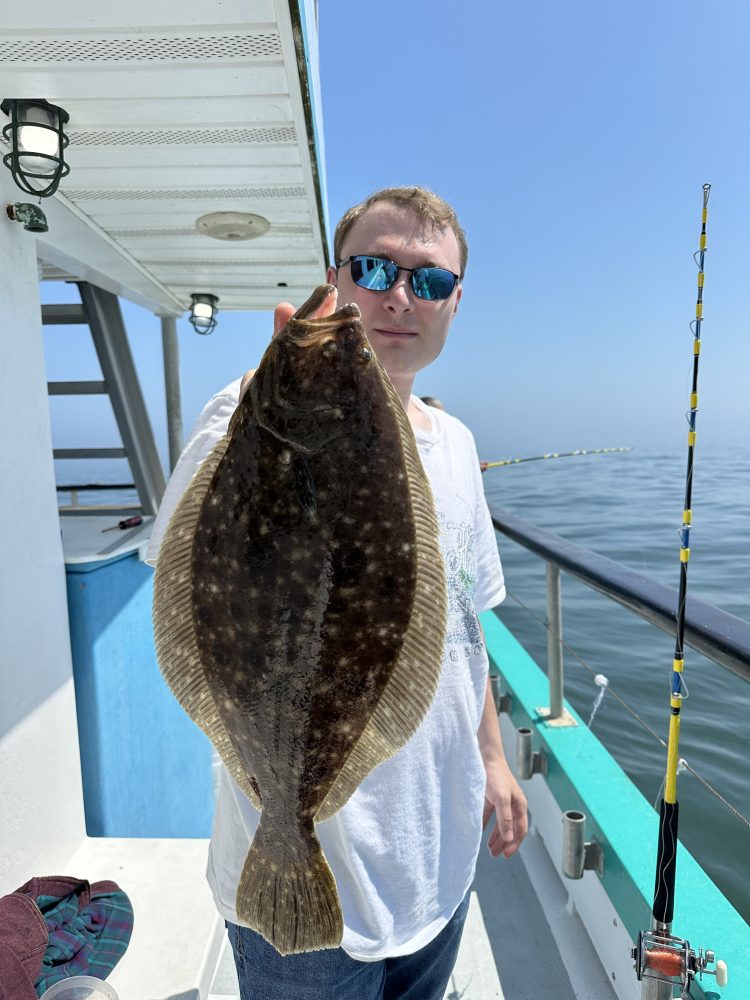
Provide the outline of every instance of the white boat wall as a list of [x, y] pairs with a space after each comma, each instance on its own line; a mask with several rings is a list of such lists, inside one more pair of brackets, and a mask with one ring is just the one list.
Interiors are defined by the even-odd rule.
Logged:
[[[3, 276], [0, 369], [0, 541], [2, 545], [0, 662], [0, 896], [38, 874], [115, 879], [130, 896], [137, 916], [130, 948], [109, 979], [123, 1000], [201, 1000], [237, 994], [224, 934], [204, 877], [212, 804], [211, 749], [170, 698], [156, 669], [150, 625], [151, 570], [140, 559], [163, 483], [148, 454], [154, 439], [140, 412], [140, 390], [117, 327], [116, 295], [161, 315], [166, 347], [193, 291], [219, 294], [221, 309], [272, 309], [280, 298], [301, 299], [323, 278], [328, 259], [324, 148], [318, 78], [316, 6], [312, 0], [257, 0], [220, 3], [134, 0], [124, 16], [115, 3], [41, 3], [0, 13], [0, 98], [43, 98], [67, 110], [70, 172], [57, 194], [41, 203], [50, 229], [37, 235], [0, 213], [0, 272]], [[639, 927], [646, 928], [653, 881], [656, 816], [587, 727], [555, 728], [537, 710], [550, 702], [542, 673], [494, 616], [483, 620], [494, 669], [511, 699], [501, 717], [508, 754], [515, 761], [519, 729], [529, 729], [534, 752], [544, 751], [548, 769], [527, 779], [533, 828], [518, 858], [507, 864], [480, 861], [461, 953], [447, 996], [455, 1000], [532, 997], [628, 999], [641, 995], [629, 950]], [[87, 320], [100, 328], [113, 393], [123, 406], [121, 426], [139, 487], [144, 523], [134, 535], [101, 535], [113, 513], [60, 517], [57, 503], [39, 295], [39, 277], [81, 281]], [[729, 962], [730, 984], [720, 990], [709, 976], [692, 984], [691, 995], [748, 1000], [750, 982], [741, 962], [750, 952], [749, 928], [685, 851], [678, 867], [678, 892], [691, 906], [677, 932]], [[585, 840], [601, 845], [604, 866], [572, 881], [561, 875], [562, 812], [586, 814]], [[241, 212], [267, 220], [268, 229], [254, 239], [216, 240], [199, 233], [195, 220], [216, 212]], [[0, 185], [3, 207], [28, 200], [2, 167]], [[60, 322], [65, 311], [46, 308], [46, 319]]]

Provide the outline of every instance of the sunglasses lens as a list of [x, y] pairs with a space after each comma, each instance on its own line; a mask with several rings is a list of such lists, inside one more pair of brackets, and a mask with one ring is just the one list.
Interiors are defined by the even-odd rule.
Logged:
[[395, 265], [391, 262], [381, 258], [364, 256], [356, 256], [351, 259], [351, 273], [353, 281], [359, 286], [376, 291], [384, 291], [390, 288], [394, 283], [398, 273]]
[[415, 294], [420, 298], [428, 300], [438, 300], [448, 298], [453, 290], [456, 280], [452, 272], [445, 269], [433, 267], [416, 268], [412, 277], [412, 284]]
[[[346, 263], [350, 263], [352, 280], [359, 286], [374, 291], [385, 291], [391, 288], [397, 280], [399, 269], [398, 265], [388, 259], [365, 255], [357, 255], [350, 258]], [[440, 300], [448, 298], [454, 289], [457, 280], [453, 273], [446, 269], [431, 266], [415, 268], [411, 276], [411, 285], [416, 296], [424, 300]]]

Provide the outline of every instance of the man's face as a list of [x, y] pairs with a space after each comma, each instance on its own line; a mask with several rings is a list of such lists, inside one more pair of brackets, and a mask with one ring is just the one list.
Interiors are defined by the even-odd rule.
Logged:
[[[449, 297], [443, 300], [422, 300], [412, 290], [409, 272], [399, 271], [395, 284], [387, 291], [374, 291], [360, 287], [352, 281], [350, 264], [337, 269], [329, 268], [328, 281], [338, 286], [339, 305], [353, 302], [359, 306], [367, 335], [380, 361], [390, 376], [412, 377], [432, 362], [441, 352], [461, 296], [461, 287], [458, 283]], [[404, 267], [437, 266], [460, 274], [460, 252], [455, 234], [449, 229], [430, 231], [410, 210], [386, 203], [373, 205], [352, 227], [343, 242], [341, 260], [359, 254], [384, 257]]]

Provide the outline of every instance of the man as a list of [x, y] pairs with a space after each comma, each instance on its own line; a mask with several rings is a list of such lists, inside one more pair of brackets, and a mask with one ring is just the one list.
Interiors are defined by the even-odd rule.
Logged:
[[[411, 393], [415, 376], [441, 353], [460, 301], [467, 256], [466, 239], [453, 210], [439, 197], [419, 187], [381, 190], [345, 214], [334, 235], [335, 264], [326, 275], [334, 289], [319, 314], [333, 313], [337, 302], [358, 304], [367, 336], [406, 410], [435, 499], [448, 585], [449, 609], [445, 651], [438, 690], [422, 725], [403, 749], [368, 775], [345, 806], [316, 830], [337, 882], [345, 923], [342, 948], [282, 957], [257, 933], [236, 923], [235, 895], [243, 863], [258, 824], [258, 814], [222, 768], [208, 875], [218, 909], [227, 921], [244, 1000], [442, 1000], [457, 953], [483, 826], [497, 817], [487, 845], [493, 856], [512, 856], [527, 830], [526, 801], [505, 760], [477, 613], [503, 601], [505, 588], [493, 530], [482, 489], [477, 453], [470, 432], [452, 416], [427, 406]], [[206, 407], [171, 479], [152, 538], [149, 561], [154, 561], [167, 519], [198, 466], [224, 432], [238, 400], [252, 376], [251, 372], [219, 393]], [[295, 309], [284, 303], [275, 309], [274, 328], [278, 333]]]

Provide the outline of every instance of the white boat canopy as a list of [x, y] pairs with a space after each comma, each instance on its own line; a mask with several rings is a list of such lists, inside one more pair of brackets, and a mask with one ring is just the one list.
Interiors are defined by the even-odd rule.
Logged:
[[[38, 0], [29, 4], [5, 4], [0, 15], [0, 98], [44, 99], [68, 112], [66, 159], [71, 168], [56, 194], [42, 202], [50, 230], [36, 237], [42, 277], [82, 279], [133, 301], [160, 315], [180, 315], [189, 308], [192, 292], [218, 295], [220, 310], [272, 309], [280, 299], [300, 300], [324, 277], [328, 256], [322, 120], [320, 108], [316, 0], [190, 0], [132, 0], [128, 3]], [[248, 239], [231, 218], [228, 238], [218, 239], [200, 232], [196, 220], [213, 213], [241, 213], [267, 220], [267, 230]], [[252, 228], [261, 232], [266, 224], [249, 219]], [[9, 150], [0, 139], [0, 154]], [[19, 190], [19, 202], [30, 200]]]

